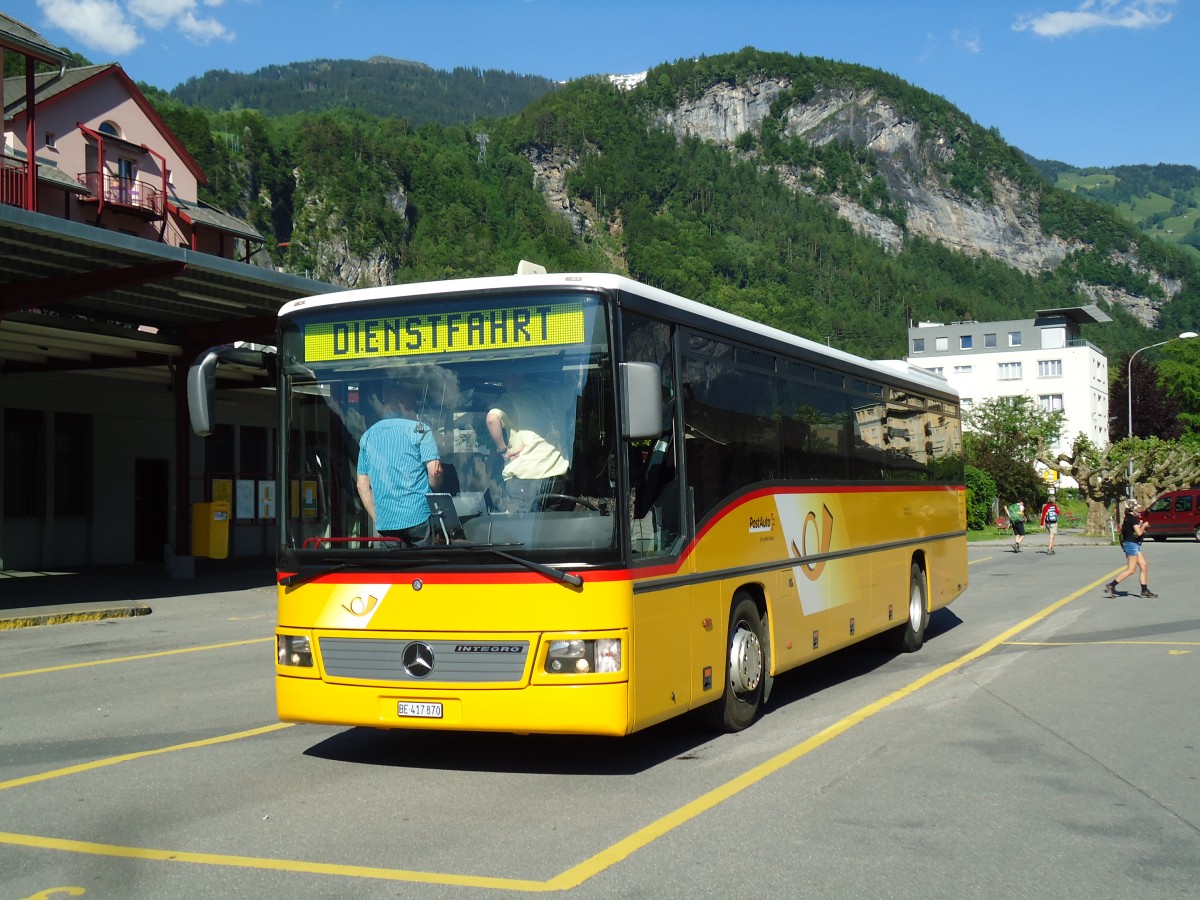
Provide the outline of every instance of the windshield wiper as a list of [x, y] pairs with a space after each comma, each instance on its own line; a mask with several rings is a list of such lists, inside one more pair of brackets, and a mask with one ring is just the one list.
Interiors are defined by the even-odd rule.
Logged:
[[[454, 547], [477, 551], [485, 551], [522, 566], [543, 575], [548, 578], [575, 587], [581, 587], [584, 583], [581, 576], [561, 570], [507, 553], [490, 544], [455, 544]], [[517, 543], [501, 545], [512, 548], [522, 548], [523, 544]]]

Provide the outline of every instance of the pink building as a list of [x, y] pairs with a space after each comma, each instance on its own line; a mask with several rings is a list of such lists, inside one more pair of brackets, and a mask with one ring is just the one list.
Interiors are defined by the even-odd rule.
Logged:
[[[4, 142], [0, 203], [218, 256], [243, 259], [264, 239], [253, 227], [199, 201], [197, 188], [207, 180], [198, 165], [119, 64], [106, 64], [10, 78], [4, 81]], [[31, 191], [28, 165], [31, 155], [37, 162], [36, 190]], [[33, 104], [28, 102], [31, 81]]]

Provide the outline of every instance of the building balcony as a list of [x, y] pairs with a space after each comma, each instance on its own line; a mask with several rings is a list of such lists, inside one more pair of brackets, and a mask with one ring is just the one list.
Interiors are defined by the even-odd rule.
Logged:
[[0, 204], [26, 208], [27, 181], [28, 173], [26, 160], [3, 153], [0, 157]]
[[164, 216], [164, 195], [162, 191], [141, 180], [116, 177], [107, 172], [86, 172], [78, 175], [76, 180], [88, 190], [87, 195], [79, 198], [82, 203], [104, 203], [149, 220], [160, 219]]

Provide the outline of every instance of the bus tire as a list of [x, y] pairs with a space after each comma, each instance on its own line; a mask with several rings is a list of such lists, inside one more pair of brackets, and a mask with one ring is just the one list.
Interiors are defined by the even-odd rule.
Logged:
[[757, 605], [745, 591], [737, 591], [733, 598], [728, 629], [724, 689], [722, 697], [707, 707], [714, 727], [728, 733], [738, 732], [750, 726], [756, 719], [763, 703], [767, 676], [768, 635]]
[[888, 634], [891, 648], [899, 652], [915, 652], [922, 647], [929, 618], [926, 581], [923, 569], [917, 562], [912, 562], [910, 569], [909, 597], [907, 607], [907, 619], [905, 623], [891, 630]]

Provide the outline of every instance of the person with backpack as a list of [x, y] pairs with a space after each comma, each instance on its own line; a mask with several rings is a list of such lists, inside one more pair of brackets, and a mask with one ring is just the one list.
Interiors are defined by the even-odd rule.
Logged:
[[1013, 551], [1019, 553], [1026, 533], [1025, 524], [1026, 520], [1025, 515], [1025, 506], [1023, 501], [1018, 500], [1008, 507], [1008, 511], [1011, 525], [1015, 539], [1013, 546]]
[[1054, 501], [1054, 496], [1052, 492], [1042, 508], [1040, 518], [1040, 524], [1049, 534], [1047, 553], [1051, 555], [1055, 553], [1054, 546], [1057, 534], [1060, 511]]

